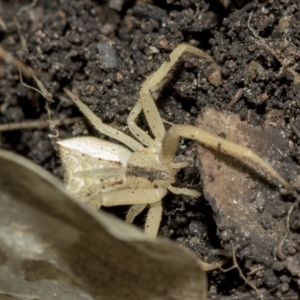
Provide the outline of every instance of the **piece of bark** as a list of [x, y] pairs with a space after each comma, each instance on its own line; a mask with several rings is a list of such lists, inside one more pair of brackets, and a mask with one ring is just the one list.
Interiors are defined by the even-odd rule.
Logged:
[[[227, 250], [231, 250], [229, 240], [233, 241], [240, 257], [251, 259], [266, 266], [271, 266], [273, 262], [273, 249], [278, 246], [286, 232], [286, 214], [291, 204], [285, 202], [281, 199], [278, 187], [263, 173], [254, 166], [218, 152], [199, 146], [198, 150], [199, 164], [205, 197], [210, 204], [215, 214], [216, 221], [222, 243]], [[207, 108], [197, 120], [197, 126], [205, 130], [219, 135], [229, 140], [248, 147], [261, 157], [267, 161], [284, 177], [297, 167], [287, 155], [289, 149], [286, 133], [278, 128], [264, 128], [252, 126], [240, 121], [239, 117], [230, 112], [220, 112]]]

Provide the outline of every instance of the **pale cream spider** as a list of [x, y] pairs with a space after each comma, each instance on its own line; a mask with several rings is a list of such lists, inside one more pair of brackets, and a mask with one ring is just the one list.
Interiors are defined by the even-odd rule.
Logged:
[[[286, 188], [290, 187], [288, 183], [267, 163], [248, 148], [231, 142], [223, 138], [189, 125], [174, 125], [166, 132], [163, 122], [151, 94], [163, 86], [168, 80], [167, 74], [184, 53], [189, 53], [204, 58], [213, 63], [213, 59], [202, 51], [192, 46], [185, 44], [179, 44], [170, 55], [170, 60], [163, 63], [158, 70], [148, 77], [141, 87], [139, 100], [130, 113], [128, 119], [128, 127], [137, 140], [105, 124], [76, 96], [70, 90], [64, 90], [74, 102], [89, 121], [102, 133], [124, 144], [128, 148], [93, 137], [80, 137], [63, 140], [58, 142], [61, 158], [65, 172], [65, 182], [69, 190], [92, 208], [97, 210], [102, 206], [133, 205], [127, 214], [126, 220], [131, 223], [137, 215], [149, 205], [145, 226], [145, 233], [153, 238], [157, 236], [162, 214], [161, 200], [166, 194], [168, 190], [175, 194], [183, 194], [195, 197], [201, 195], [198, 191], [190, 189], [174, 187], [175, 177], [179, 169], [186, 167], [187, 163], [174, 163], [173, 159], [178, 146], [179, 138], [183, 137], [198, 141], [204, 145], [240, 159], [247, 159], [270, 176], [279, 181]], [[150, 129], [155, 138], [154, 139], [136, 125], [135, 120], [143, 109], [145, 116]]]

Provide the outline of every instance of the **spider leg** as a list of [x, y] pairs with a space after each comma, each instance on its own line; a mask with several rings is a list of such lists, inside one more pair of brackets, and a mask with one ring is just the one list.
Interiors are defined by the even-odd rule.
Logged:
[[136, 125], [135, 120], [142, 110], [142, 104], [140, 100], [139, 100], [135, 106], [132, 109], [129, 114], [127, 121], [128, 126], [131, 132], [144, 146], [149, 147], [153, 146], [154, 144], [154, 140], [144, 131]]
[[134, 151], [139, 150], [144, 148], [141, 143], [140, 143], [133, 139], [129, 136], [118, 130], [103, 123], [101, 119], [94, 114], [87, 105], [86, 105], [73, 93], [69, 90], [68, 89], [64, 89], [65, 92], [72, 100], [77, 106], [83, 114], [98, 131], [106, 135], [119, 141], [127, 146]]
[[114, 190], [107, 193], [103, 194], [102, 199], [102, 205], [107, 207], [108, 206], [124, 205], [147, 204], [151, 204], [159, 201], [165, 196], [167, 192], [167, 188], [147, 189], [136, 189], [128, 188], [130, 189]]
[[199, 259], [198, 258], [198, 262], [201, 267], [204, 271], [208, 272], [212, 271], [221, 267], [230, 260], [228, 259], [230, 258], [224, 258], [224, 259], [216, 261], [211, 263], [207, 263]]
[[174, 194], [180, 195], [181, 194], [187, 195], [192, 197], [197, 198], [202, 194], [196, 190], [192, 189], [185, 188], [181, 188], [175, 187], [169, 184], [168, 189], [170, 191]]
[[136, 204], [132, 206], [131, 207], [127, 213], [125, 221], [131, 224], [134, 220], [137, 215], [138, 215], [146, 208], [147, 204]]
[[153, 73], [149, 76], [143, 84], [140, 91], [140, 96], [139, 100], [128, 116], [128, 125], [131, 131], [136, 138], [142, 143], [147, 146], [151, 146], [154, 145], [154, 141], [142, 130], [136, 125], [135, 120], [143, 108], [148, 123], [151, 130], [156, 139], [162, 140], [165, 134], [165, 129], [154, 100], [152, 97], [151, 93], [157, 90], [163, 86], [168, 80], [167, 75], [171, 70], [172, 68], [181, 57], [184, 53], [188, 53], [193, 54], [206, 59], [209, 61], [213, 62], [213, 59], [203, 51], [192, 46], [185, 44], [180, 44], [174, 49], [170, 55], [170, 60], [165, 62]]
[[281, 176], [271, 165], [266, 162], [250, 149], [246, 147], [227, 140], [216, 135], [200, 129], [193, 126], [187, 125], [173, 125], [167, 132], [163, 140], [162, 145], [162, 150], [159, 155], [160, 161], [163, 163], [167, 163], [171, 162], [173, 158], [177, 148], [180, 137], [188, 138], [197, 141], [206, 146], [222, 152], [238, 159], [241, 161], [246, 159], [256, 166], [258, 167], [271, 177], [279, 181], [282, 186], [288, 189], [290, 188], [289, 183], [284, 179]]
[[156, 238], [158, 233], [159, 228], [162, 216], [162, 205], [161, 201], [156, 201], [158, 202], [152, 203], [150, 205], [145, 224], [145, 234], [147, 234], [149, 236]]

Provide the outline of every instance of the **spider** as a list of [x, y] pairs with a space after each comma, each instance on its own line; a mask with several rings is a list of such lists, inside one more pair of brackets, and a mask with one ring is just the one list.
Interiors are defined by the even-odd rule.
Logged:
[[[214, 63], [213, 59], [201, 50], [186, 44], [179, 44], [170, 55], [170, 60], [165, 62], [152, 74], [146, 80], [140, 89], [138, 102], [131, 111], [128, 117], [128, 126], [135, 139], [105, 124], [74, 94], [65, 88], [66, 94], [71, 98], [85, 116], [95, 127], [100, 132], [124, 144], [126, 147], [93, 137], [79, 137], [58, 141], [60, 154], [65, 174], [65, 182], [68, 189], [89, 206], [96, 210], [102, 206], [132, 205], [126, 216], [126, 221], [132, 223], [136, 216], [148, 206], [149, 208], [145, 223], [145, 233], [153, 237], [157, 237], [162, 215], [162, 206], [161, 201], [168, 191], [177, 194], [184, 194], [193, 197], [199, 197], [200, 193], [194, 189], [180, 188], [173, 186], [177, 172], [188, 165], [184, 162], [174, 163], [173, 159], [178, 146], [179, 138], [186, 138], [198, 141], [205, 146], [232, 156], [241, 160], [246, 159], [270, 176], [286, 188], [289, 188], [289, 183], [282, 178], [270, 165], [248, 148], [229, 141], [223, 138], [190, 125], [173, 125], [167, 132], [151, 94], [161, 88], [168, 80], [168, 74], [184, 53], [195, 55]], [[154, 139], [136, 125], [135, 119], [143, 111]]]

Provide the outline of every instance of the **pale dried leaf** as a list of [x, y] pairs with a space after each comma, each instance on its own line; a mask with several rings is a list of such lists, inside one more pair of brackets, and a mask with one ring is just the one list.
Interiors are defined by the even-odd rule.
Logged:
[[206, 277], [193, 256], [167, 241], [156, 240], [146, 237], [142, 232], [102, 212], [94, 213], [72, 198], [64, 189], [62, 184], [41, 168], [15, 154], [0, 150], [0, 296], [12, 299], [55, 299], [125, 299], [185, 299], [206, 300]]

